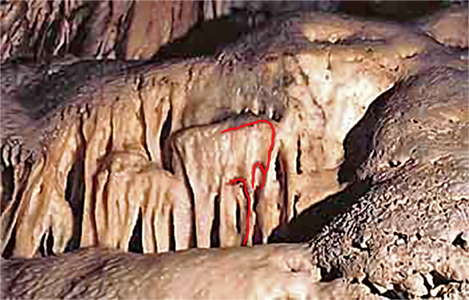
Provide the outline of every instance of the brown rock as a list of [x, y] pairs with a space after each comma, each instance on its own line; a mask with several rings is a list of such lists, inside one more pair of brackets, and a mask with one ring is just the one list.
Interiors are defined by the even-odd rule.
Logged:
[[468, 32], [469, 24], [469, 17], [468, 12], [469, 10], [467, 2], [447, 9], [448, 10], [441, 11], [432, 16], [421, 19], [421, 28], [430, 36], [440, 43], [447, 46], [463, 48], [468, 48], [469, 30]]
[[257, 246], [252, 248], [196, 249], [181, 252], [158, 255], [143, 255], [128, 253], [120, 253], [114, 250], [96, 249], [90, 248], [59, 256], [36, 259], [2, 261], [2, 299], [54, 299], [58, 298], [69, 299], [75, 298], [98, 299], [102, 298], [111, 299], [272, 299], [326, 299], [320, 297], [330, 292], [322, 286], [318, 288], [313, 283], [319, 279], [318, 270], [311, 264], [307, 247], [303, 245], [278, 245]]
[[391, 292], [404, 293], [415, 296], [429, 296], [428, 279], [436, 276], [439, 285], [455, 281], [460, 282], [469, 280], [469, 255], [463, 239], [469, 227], [469, 191], [466, 183], [469, 175], [466, 167], [469, 126], [467, 103], [467, 71], [444, 67], [435, 67], [404, 82], [388, 97], [377, 100], [369, 114], [376, 114], [377, 123], [365, 130], [371, 133], [371, 153], [360, 169], [360, 178], [371, 180], [371, 187], [348, 211], [334, 219], [311, 242], [314, 259], [333, 276], [342, 276], [370, 282], [380, 293]]

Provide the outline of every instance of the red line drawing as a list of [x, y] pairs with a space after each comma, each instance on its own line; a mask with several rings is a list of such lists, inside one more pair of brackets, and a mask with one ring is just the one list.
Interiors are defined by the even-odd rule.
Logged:
[[[265, 123], [270, 126], [271, 132], [271, 142], [269, 146], [268, 152], [268, 156], [266, 166], [263, 165], [262, 162], [255, 162], [252, 167], [251, 174], [251, 186], [254, 190], [255, 180], [255, 172], [258, 167], [262, 174], [262, 179], [260, 189], [264, 188], [266, 181], [266, 176], [269, 169], [272, 154], [274, 146], [275, 138], [275, 128], [271, 122], [267, 120], [258, 120], [253, 122], [248, 123], [235, 127], [222, 130], [221, 133], [224, 133], [240, 129], [245, 127], [252, 126], [259, 123]], [[249, 234], [251, 211], [251, 201], [249, 193], [247, 187], [247, 180], [242, 177], [236, 178], [230, 180], [227, 184], [234, 185], [239, 182], [241, 182], [243, 186], [243, 191], [245, 196], [247, 200], [247, 204], [246, 229], [246, 233], [242, 245], [246, 247]]]

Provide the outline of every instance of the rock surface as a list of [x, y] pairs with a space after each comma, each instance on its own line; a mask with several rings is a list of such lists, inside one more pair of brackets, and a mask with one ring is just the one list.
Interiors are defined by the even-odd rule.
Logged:
[[[1, 36], [0, 61], [22, 58], [27, 58], [37, 62], [55, 59], [68, 60], [73, 57], [91, 59], [148, 59], [159, 53], [162, 47], [171, 42], [181, 41], [186, 33], [192, 29], [199, 30], [204, 33], [197, 36], [207, 44], [217, 45], [210, 39], [232, 41], [251, 28], [266, 20], [266, 16], [294, 10], [334, 10], [339, 4], [332, 1], [278, 1], [274, 2], [262, 1], [224, 0], [183, 1], [177, 0], [166, 1], [108, 0], [103, 1], [35, 0], [33, 1], [6, 1], [0, 5], [1, 26], [2, 30]], [[198, 50], [193, 46], [208, 49], [208, 46], [196, 41], [192, 41], [191, 50]], [[213, 20], [207, 26], [203, 21]]]
[[309, 251], [306, 245], [279, 245], [256, 246], [252, 248], [194, 249], [182, 252], [157, 255], [143, 255], [100, 249], [89, 248], [60, 256], [26, 260], [12, 260], [3, 263], [2, 299], [76, 299], [198, 299], [321, 299], [324, 287], [319, 288], [313, 284], [319, 277], [318, 270], [311, 264]]
[[469, 11], [466, 3], [462, 6], [449, 8], [449, 9], [439, 12], [435, 15], [423, 19], [421, 27], [426, 33], [442, 44], [453, 47], [466, 48], [468, 47], [468, 40], [467, 29], [469, 26]]
[[467, 81], [468, 71], [463, 65], [461, 70], [445, 67], [432, 68], [402, 83], [391, 96], [380, 99], [370, 111], [378, 121], [370, 128], [372, 148], [369, 157], [359, 170], [359, 177], [370, 180], [371, 188], [345, 213], [336, 218], [322, 230], [311, 242], [314, 260], [332, 276], [342, 276], [362, 282], [366, 282], [382, 294], [391, 292], [407, 297], [414, 296], [436, 296], [441, 285], [447, 285], [452, 282], [461, 283], [469, 281], [469, 251], [467, 237], [469, 233], [469, 192], [467, 184], [469, 177], [467, 165], [468, 157], [469, 111], [467, 105], [469, 86]]
[[49, 59], [53, 56], [63, 56], [68, 53], [80, 57], [140, 59], [149, 58], [164, 44], [181, 36], [204, 15], [199, 15], [197, 2], [185, 1], [102, 1], [97, 2], [83, 1], [39, 1], [12, 1], [1, 6], [2, 21], [2, 41], [1, 56], [3, 61], [11, 57], [30, 56], [36, 59]]

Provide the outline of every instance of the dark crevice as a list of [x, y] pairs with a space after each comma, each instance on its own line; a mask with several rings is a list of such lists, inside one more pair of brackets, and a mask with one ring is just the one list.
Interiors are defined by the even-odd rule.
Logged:
[[280, 190], [282, 194], [283, 203], [278, 204], [280, 212], [280, 218], [279, 223], [282, 224], [286, 224], [288, 221], [288, 192], [287, 181], [286, 177], [287, 175], [285, 171], [284, 164], [284, 163], [281, 158], [280, 154], [278, 154], [275, 162], [276, 180], [278, 181], [280, 186]]
[[394, 160], [390, 160], [388, 163], [391, 168], [393, 168], [398, 167], [401, 163], [400, 161]]
[[191, 222], [192, 222], [191, 226], [192, 232], [191, 230], [190, 241], [188, 248], [196, 248], [197, 246], [197, 238], [196, 231], [195, 214], [193, 209], [192, 214]]
[[370, 254], [370, 250], [366, 244], [366, 242], [364, 243], [357, 239], [353, 239], [351, 245], [351, 247], [358, 250], [358, 251], [365, 252], [369, 254]]
[[41, 236], [41, 240], [39, 246], [39, 250], [40, 256], [44, 257], [47, 256], [47, 251], [45, 249], [44, 245], [46, 242], [47, 237], [48, 233], [46, 232]]
[[[429, 280], [427, 276], [422, 276], [423, 278], [424, 285], [427, 290], [427, 291], [431, 291], [433, 288], [433, 283], [429, 282]], [[425, 299], [428, 298], [429, 298], [430, 295], [428, 294], [421, 297]], [[431, 276], [429, 273], [428, 276]]]
[[461, 247], [459, 248], [466, 249], [468, 247], [467, 242], [462, 238], [463, 232], [459, 233], [461, 234], [458, 234], [452, 243], [452, 245], [456, 246], [457, 247]]
[[90, 22], [95, 15], [93, 12], [99, 9], [98, 7], [99, 3], [88, 2], [75, 12], [76, 16], [78, 14], [83, 17], [82, 23], [78, 23], [76, 34], [74, 38], [69, 45], [69, 52], [74, 55], [78, 57], [83, 53], [82, 48], [84, 42], [89, 36], [90, 31], [88, 27], [91, 22]]
[[358, 200], [358, 199], [368, 191], [370, 187], [370, 181], [359, 181], [350, 185], [342, 191], [328, 197], [322, 201], [315, 204], [308, 208], [287, 224], [278, 226], [269, 238], [269, 242], [308, 242], [336, 217], [348, 211]]
[[260, 244], [264, 243], [263, 242], [263, 236], [259, 221], [257, 219], [257, 213], [254, 217], [254, 212], [257, 212], [257, 206], [258, 206], [262, 191], [261, 189], [257, 188], [253, 194], [252, 213], [250, 217], [250, 224], [252, 229], [253, 227], [253, 245]]
[[277, 155], [275, 162], [275, 168], [276, 180], [280, 182], [281, 183], [283, 182], [284, 176], [283, 168], [282, 164], [280, 160], [280, 155]]
[[330, 282], [341, 277], [342, 277], [342, 272], [336, 268], [332, 267], [328, 270], [326, 268], [320, 267], [321, 282]]
[[12, 256], [15, 248], [16, 238], [16, 234], [14, 234], [16, 231], [16, 225], [14, 229], [13, 227], [13, 233], [8, 241], [7, 245], [6, 245], [2, 255], [3, 258], [8, 258]]
[[[13, 195], [11, 195], [15, 198], [10, 200], [13, 201], [12, 205], [11, 210], [16, 212], [20, 204], [20, 200], [27, 185], [25, 183], [30, 173], [32, 166], [31, 160], [27, 159], [24, 163], [24, 171], [21, 176], [21, 178], [18, 178], [16, 184], [18, 185], [14, 187], [17, 191], [13, 190]], [[2, 253], [2, 257], [7, 258], [11, 257], [15, 248], [16, 238], [16, 227], [15, 220], [13, 217], [8, 224], [3, 224], [6, 228], [11, 228], [11, 235], [7, 243], [4, 248]]]
[[380, 291], [376, 288], [374, 284], [372, 284], [367, 276], [362, 280], [362, 284], [368, 287], [369, 288], [371, 293], [376, 295], [380, 295]]
[[406, 295], [406, 293], [401, 291], [395, 290], [389, 290], [387, 291], [380, 296], [382, 296], [391, 299], [409, 299]]
[[236, 206], [236, 228], [238, 233], [240, 234], [241, 232], [241, 209], [239, 204], [237, 201]]
[[386, 292], [382, 293], [376, 288], [374, 284], [370, 281], [368, 277], [367, 277], [362, 281], [362, 285], [363, 284], [369, 288], [371, 293], [376, 295], [380, 295], [382, 297], [380, 298], [389, 299], [409, 299], [409, 296], [407, 292], [403, 291], [398, 287], [394, 285], [393, 284], [393, 289], [387, 290]]
[[399, 239], [403, 240], [405, 242], [403, 243], [408, 243], [409, 238], [408, 235], [398, 232], [394, 232], [394, 235]]
[[220, 245], [220, 198], [218, 194], [214, 199], [214, 217], [212, 222], [211, 231], [211, 247], [219, 247]]
[[430, 276], [431, 274], [433, 277], [433, 283], [435, 287], [439, 286], [440, 285], [446, 285], [451, 283], [452, 281], [443, 275], [438, 272], [434, 270], [430, 272]]
[[297, 145], [297, 149], [296, 166], [296, 170], [297, 174], [302, 174], [303, 172], [301, 168], [301, 157], [302, 153], [301, 148], [301, 142], [300, 138], [298, 138]]
[[[245, 20], [247, 16], [245, 12], [239, 12], [231, 15], [218, 17], [211, 20], [200, 22], [194, 26], [185, 34], [181, 37], [174, 40], [167, 44], [162, 46], [151, 59], [157, 62], [164, 61], [170, 59], [189, 58], [193, 57], [208, 56], [214, 55], [226, 46], [234, 42], [244, 35], [249, 32], [252, 28]], [[219, 32], [223, 32], [222, 36]]]
[[39, 248], [39, 252], [43, 257], [53, 255], [53, 250], [54, 240], [53, 236], [52, 229], [49, 227], [47, 231], [43, 233], [40, 244]]
[[172, 107], [171, 105], [168, 112], [164, 122], [161, 130], [159, 143], [161, 155], [161, 160], [163, 164], [163, 168], [173, 173], [173, 170], [171, 162], [172, 158], [172, 153], [168, 143], [171, 132], [172, 126]]
[[280, 122], [283, 118], [283, 112], [280, 112], [276, 110], [275, 109], [273, 113], [272, 120], [274, 120], [276, 122]]
[[297, 205], [299, 201], [300, 197], [299, 195], [295, 195], [294, 197], [293, 206], [293, 219], [297, 218], [298, 214], [297, 216], [298, 212], [297, 209]]
[[169, 223], [170, 221], [169, 236], [169, 250], [171, 251], [175, 251], [176, 249], [175, 233], [174, 214], [172, 211], [170, 214], [170, 218]]
[[84, 203], [84, 189], [85, 191], [84, 182], [84, 160], [83, 149], [77, 159], [72, 166], [67, 176], [66, 186], [65, 193], [65, 199], [69, 204], [71, 208], [72, 212], [73, 220], [73, 231], [72, 238], [68, 242], [65, 249], [65, 252], [71, 251], [79, 248], [82, 232], [82, 223]]
[[416, 20], [421, 17], [429, 15], [443, 8], [448, 1], [399, 1], [395, 0], [381, 1], [362, 1], [341, 1], [338, 9], [344, 13], [356, 16], [365, 17], [372, 20], [391, 20], [401, 22], [408, 22]]
[[3, 186], [1, 198], [2, 200], [0, 204], [1, 209], [2, 213], [5, 209], [8, 203], [12, 200], [13, 192], [15, 188], [14, 175], [14, 170], [13, 166], [9, 166], [9, 167], [2, 169], [1, 173], [2, 175], [2, 188]]
[[128, 246], [129, 252], [142, 253], [143, 253], [143, 248], [142, 237], [143, 239], [142, 230], [142, 213], [141, 209], [139, 209], [138, 218], [136, 223], [133, 229], [132, 235], [129, 241], [129, 245]]

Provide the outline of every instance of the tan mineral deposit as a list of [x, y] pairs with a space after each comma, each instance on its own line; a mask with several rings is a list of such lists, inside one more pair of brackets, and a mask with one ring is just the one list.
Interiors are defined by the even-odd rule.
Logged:
[[[469, 126], [468, 3], [445, 3], [449, 8], [436, 9], [405, 21], [343, 13], [341, 1], [308, 6], [293, 2], [287, 6], [233, 1], [94, 1], [8, 1], [0, 5], [2, 36], [0, 147], [0, 205], [1, 299], [469, 299]], [[189, 55], [184, 43], [196, 42], [191, 33], [224, 21], [216, 36], [236, 36], [234, 43], [224, 39], [212, 53]]]

